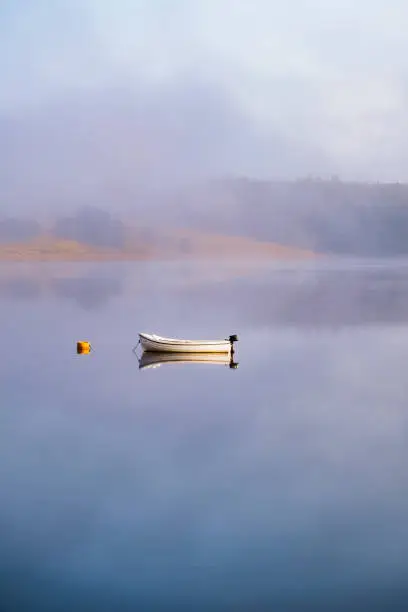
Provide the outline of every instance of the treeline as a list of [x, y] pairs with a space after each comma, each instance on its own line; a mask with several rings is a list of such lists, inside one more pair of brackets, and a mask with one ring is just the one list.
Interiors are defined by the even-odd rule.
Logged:
[[[59, 217], [49, 230], [50, 234], [56, 238], [71, 240], [98, 247], [104, 247], [123, 248], [125, 243], [125, 227], [122, 221], [114, 218], [107, 212], [96, 207], [86, 206], [79, 209], [73, 216]], [[12, 218], [0, 219], [0, 243], [24, 242], [35, 238], [44, 233], [44, 229], [36, 220]]]
[[125, 243], [125, 227], [122, 221], [113, 217], [106, 211], [93, 207], [88, 206], [80, 209], [75, 216], [69, 217], [58, 218], [52, 231], [56, 237], [88, 244], [99, 247], [104, 247], [123, 248]]
[[[207, 182], [179, 193], [175, 196], [162, 198], [151, 207], [135, 201], [135, 210], [143, 220], [143, 227], [130, 230], [123, 221], [96, 207], [81, 207], [74, 215], [57, 218], [50, 231], [53, 236], [99, 247], [124, 248], [128, 238], [133, 246], [147, 248], [154, 243], [165, 245], [166, 236], [160, 236], [154, 228], [159, 217], [161, 228], [167, 225], [192, 228], [227, 235], [237, 235], [328, 253], [362, 256], [395, 256], [408, 254], [408, 184], [379, 184], [345, 183], [335, 179], [327, 181], [312, 179], [293, 181], [264, 181], [244, 179]], [[8, 218], [0, 221], [0, 243], [25, 241], [41, 234], [44, 230], [36, 220]], [[184, 237], [177, 247], [188, 254], [194, 246]]]
[[30, 219], [9, 218], [11, 217], [0, 220], [0, 243], [19, 242], [23, 242], [31, 239], [37, 236], [41, 233], [41, 226], [37, 221]]
[[327, 181], [309, 179], [292, 182], [277, 182], [237, 179], [209, 183], [200, 189], [178, 193], [167, 208], [173, 214], [172, 222], [198, 226], [205, 230], [250, 236], [257, 239], [271, 241], [298, 247], [313, 249], [320, 252], [366, 256], [408, 255], [408, 184], [376, 184], [344, 183], [335, 179]]

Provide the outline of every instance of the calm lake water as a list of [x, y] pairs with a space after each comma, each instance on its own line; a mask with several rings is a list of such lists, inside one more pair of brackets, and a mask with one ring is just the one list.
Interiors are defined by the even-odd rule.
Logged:
[[[0, 270], [0, 306], [3, 355], [0, 364], [0, 611], [194, 611], [407, 611], [408, 596], [408, 262], [335, 260], [317, 263], [247, 265], [168, 263], [3, 265]], [[236, 370], [222, 364], [164, 364], [154, 368], [141, 368], [134, 350], [139, 330], [184, 337], [219, 338], [237, 332]], [[89, 355], [75, 355], [76, 340], [90, 340], [95, 350]]]

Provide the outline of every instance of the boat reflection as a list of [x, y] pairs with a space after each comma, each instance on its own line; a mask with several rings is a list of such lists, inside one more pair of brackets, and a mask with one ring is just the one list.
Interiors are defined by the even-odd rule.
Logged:
[[232, 369], [236, 369], [238, 367], [238, 363], [233, 360], [233, 355], [227, 354], [203, 353], [184, 353], [180, 352], [176, 353], [164, 352], [154, 352], [144, 351], [139, 359], [139, 369], [156, 368], [161, 366], [164, 364], [185, 364], [189, 363], [210, 364], [217, 364], [227, 366]]

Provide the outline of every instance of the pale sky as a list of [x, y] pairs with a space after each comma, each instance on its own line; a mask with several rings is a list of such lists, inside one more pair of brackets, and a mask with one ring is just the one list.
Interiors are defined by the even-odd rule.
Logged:
[[[276, 177], [318, 174], [365, 180], [408, 180], [407, 154], [408, 103], [408, 3], [404, 0], [289, 0], [278, 2], [267, 0], [53, 0], [3, 0], [0, 4], [0, 118], [13, 119], [13, 125], [51, 107], [56, 114], [59, 106], [120, 95], [149, 97], [149, 106], [158, 107], [171, 95], [174, 113], [182, 123], [187, 98], [193, 139], [197, 124], [205, 125], [210, 112], [213, 123], [221, 126], [231, 108], [233, 139], [211, 171]], [[218, 149], [217, 138], [210, 138], [196, 145]]]

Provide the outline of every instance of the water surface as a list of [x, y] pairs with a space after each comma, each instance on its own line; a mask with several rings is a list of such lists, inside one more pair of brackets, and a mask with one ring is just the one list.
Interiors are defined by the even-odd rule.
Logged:
[[[408, 420], [406, 402], [408, 387], [408, 263], [335, 260], [323, 263], [250, 265], [167, 263], [129, 264], [48, 264], [3, 266], [0, 271], [0, 312], [4, 351], [0, 369], [1, 396], [0, 419], [0, 610], [56, 611], [107, 610], [406, 610], [408, 553]], [[237, 370], [221, 364], [165, 364], [153, 369], [141, 369], [133, 348], [141, 330], [172, 336], [216, 338], [238, 333]], [[94, 350], [90, 355], [75, 355], [77, 339], [91, 340]]]

